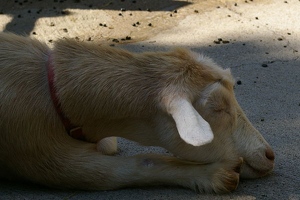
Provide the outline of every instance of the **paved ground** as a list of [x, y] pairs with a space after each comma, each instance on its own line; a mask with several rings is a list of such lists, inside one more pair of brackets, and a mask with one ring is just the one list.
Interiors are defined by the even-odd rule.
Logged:
[[[174, 46], [186, 46], [211, 57], [222, 66], [231, 68], [234, 75], [241, 83], [235, 90], [237, 98], [252, 122], [262, 133], [273, 148], [276, 154], [276, 166], [273, 174], [265, 178], [253, 180], [242, 180], [238, 188], [234, 193], [227, 195], [200, 195], [185, 189], [166, 187], [144, 188], [104, 192], [62, 191], [32, 185], [0, 182], [0, 199], [176, 199], [281, 199], [300, 200], [300, 194], [300, 132], [300, 21], [300, 0], [257, 0], [237, 1], [206, 0], [174, 1], [170, 0], [130, 1], [62, 0], [47, 1], [19, 0], [14, 1], [2, 0], [0, 4], [0, 31], [8, 31], [28, 34], [47, 42], [50, 46], [54, 39], [61, 37], [75, 37], [79, 40], [98, 41], [121, 46], [135, 51], [156, 50], [168, 49]], [[142, 148], [132, 143], [120, 139], [120, 150], [122, 155], [130, 155], [138, 151], [164, 151], [156, 148]], [[264, 63], [268, 67], [261, 67]]]

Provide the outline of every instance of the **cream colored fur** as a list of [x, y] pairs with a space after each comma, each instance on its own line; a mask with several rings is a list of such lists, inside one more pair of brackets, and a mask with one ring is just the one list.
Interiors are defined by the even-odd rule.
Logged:
[[[55, 187], [64, 187], [93, 190], [108, 190], [135, 186], [158, 185], [176, 185], [202, 192], [213, 192], [220, 193], [235, 190], [239, 181], [239, 168], [243, 159], [241, 175], [253, 179], [267, 174], [274, 168], [274, 155], [270, 147], [257, 130], [252, 126], [235, 99], [233, 89], [233, 79], [229, 70], [223, 70], [207, 58], [184, 49], [178, 49], [168, 52], [154, 52], [134, 54], [120, 49], [89, 43], [81, 43], [68, 39], [57, 41], [53, 49], [36, 40], [11, 34], [0, 33], [0, 176], [9, 179], [17, 178]], [[68, 136], [53, 105], [49, 91], [46, 66], [50, 53], [53, 58], [57, 94], [63, 110], [73, 123], [82, 127], [87, 141], [79, 141]], [[122, 137], [147, 145], [163, 146], [177, 157], [148, 154], [129, 157], [110, 156], [117, 152], [117, 141], [115, 136]], [[203, 132], [214, 135], [200, 136]], [[187, 120], [186, 124], [182, 126], [182, 120]], [[186, 128], [191, 125], [195, 128]], [[182, 107], [190, 110], [185, 111]]]

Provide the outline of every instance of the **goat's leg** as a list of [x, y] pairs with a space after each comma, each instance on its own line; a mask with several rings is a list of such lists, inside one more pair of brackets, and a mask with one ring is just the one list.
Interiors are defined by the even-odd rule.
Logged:
[[235, 190], [239, 182], [239, 170], [243, 160], [231, 161], [227, 161], [223, 163], [200, 164], [184, 161], [174, 157], [164, 156], [152, 154], [147, 154], [143, 155], [139, 155], [134, 157], [124, 158], [126, 164], [134, 164], [129, 168], [134, 169], [133, 174], [128, 176], [133, 178], [132, 182], [128, 186], [157, 185], [171, 185], [180, 186], [194, 190], [198, 192], [205, 192], [226, 193]]
[[29, 178], [36, 182], [57, 187], [66, 187], [91, 190], [110, 190], [128, 187], [160, 185], [176, 185], [202, 192], [214, 192], [219, 193], [232, 191], [236, 188], [239, 180], [239, 174], [237, 168], [242, 163], [239, 161], [207, 164], [203, 165], [185, 161], [179, 159], [174, 157], [148, 154], [129, 157], [120, 157], [104, 155], [96, 151], [96, 145], [86, 144], [80, 148], [72, 146], [73, 149], [59, 150], [51, 160], [39, 159], [39, 165], [31, 165], [32, 169], [30, 171]]

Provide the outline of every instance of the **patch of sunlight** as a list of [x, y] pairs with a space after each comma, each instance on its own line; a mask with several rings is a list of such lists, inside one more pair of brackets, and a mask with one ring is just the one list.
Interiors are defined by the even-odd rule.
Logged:
[[13, 17], [10, 15], [4, 14], [0, 14], [0, 23], [1, 21], [0, 26], [0, 30], [2, 33], [5, 29], [6, 25], [12, 21]]

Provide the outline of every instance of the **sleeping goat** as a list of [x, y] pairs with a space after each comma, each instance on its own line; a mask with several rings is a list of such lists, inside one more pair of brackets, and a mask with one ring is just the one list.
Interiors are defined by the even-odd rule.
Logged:
[[[36, 40], [7, 33], [0, 33], [0, 178], [19, 179], [59, 188], [65, 187], [92, 190], [111, 190], [120, 188], [153, 185], [177, 185], [200, 192], [210, 192], [221, 193], [233, 191], [238, 185], [239, 177], [254, 178], [263, 176], [272, 171], [274, 164], [274, 154], [270, 146], [248, 120], [235, 98], [233, 88], [234, 81], [230, 72], [221, 68], [208, 58], [185, 49], [179, 48], [169, 52], [132, 53], [121, 49], [76, 41], [71, 39], [58, 40], [52, 50], [45, 44]], [[174, 156], [147, 154], [128, 157], [113, 156], [117, 151], [117, 137], [123, 137], [147, 146], [160, 146], [171, 152]]]

